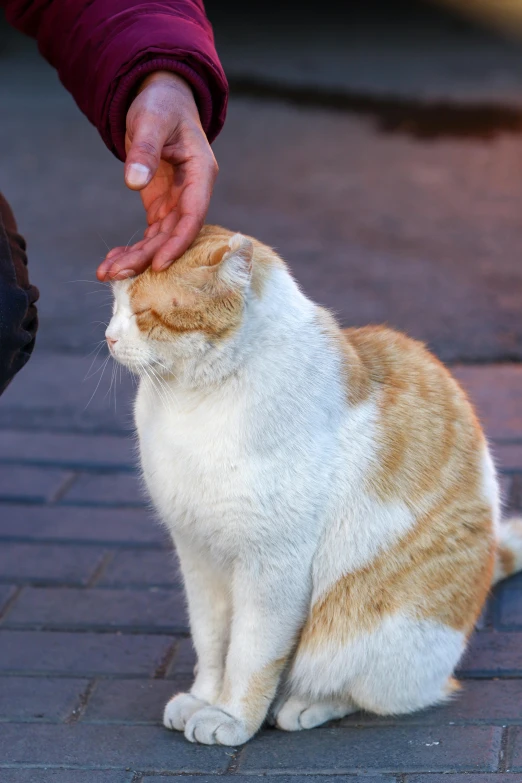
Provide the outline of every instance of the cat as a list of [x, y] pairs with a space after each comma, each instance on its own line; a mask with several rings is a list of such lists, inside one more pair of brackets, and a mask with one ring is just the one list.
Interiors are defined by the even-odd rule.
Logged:
[[235, 746], [250, 739], [267, 718], [284, 731], [307, 729], [363, 708], [382, 715], [408, 713], [445, 701], [459, 687], [452, 676], [493, 583], [522, 567], [522, 523], [501, 521], [497, 478], [485, 438], [466, 395], [444, 366], [418, 342], [382, 326], [341, 330], [331, 315], [302, 294], [284, 262], [272, 250], [253, 239], [216, 227], [205, 225], [192, 247], [165, 272], [151, 272], [114, 284], [114, 311], [106, 335], [112, 356], [140, 376], [135, 412], [143, 477], [158, 515], [173, 537], [183, 574], [197, 664], [191, 692], [175, 695], [165, 707], [164, 724], [194, 742]]

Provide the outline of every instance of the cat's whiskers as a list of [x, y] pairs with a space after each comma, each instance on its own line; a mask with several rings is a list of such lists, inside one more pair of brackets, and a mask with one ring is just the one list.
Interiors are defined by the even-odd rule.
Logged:
[[179, 403], [174, 394], [172, 389], [168, 385], [164, 378], [163, 379], [150, 363], [147, 367], [143, 362], [142, 365], [142, 370], [156, 388], [167, 413], [169, 412], [169, 404], [174, 404], [179, 411]]
[[[140, 366], [142, 373], [146, 376], [153, 386], [156, 386], [155, 379], [149, 372], [146, 365], [142, 362]], [[163, 396], [160, 389], [158, 389], [160, 399], [164, 407], [166, 412], [168, 413], [168, 409], [167, 400]]]
[[158, 375], [154, 371], [150, 365], [146, 371], [147, 375], [153, 384], [156, 386], [158, 393], [166, 412], [169, 413], [169, 403], [177, 404], [175, 399], [170, 395], [168, 390], [164, 387]]
[[173, 390], [169, 385], [166, 380], [157, 372], [153, 366], [150, 366], [150, 370], [158, 382], [164, 393], [168, 401], [174, 404], [179, 412], [180, 409], [179, 402]]
[[67, 281], [68, 284], [77, 283], [85, 283], [93, 285], [97, 285], [104, 288], [106, 290], [110, 290], [107, 284], [96, 280], [76, 279], [78, 280], [71, 280]]
[[108, 252], [110, 252], [111, 249], [108, 244], [98, 231], [96, 231], [96, 232], [103, 243], [106, 247]]
[[104, 338], [96, 343], [92, 350], [88, 353], [86, 358], [90, 357], [94, 352], [98, 353], [101, 348], [106, 341], [105, 340]]
[[126, 245], [125, 248], [127, 250], [131, 244], [132, 241], [136, 235], [140, 230], [139, 227], [131, 236]]
[[99, 344], [87, 355], [90, 356], [95, 352], [95, 354], [93, 358], [90, 366], [83, 380], [84, 382], [94, 376], [97, 372], [101, 371], [99, 367], [92, 373], [92, 369], [97, 359], [102, 348], [105, 343], [105, 340], [100, 340]]
[[105, 398], [109, 397], [109, 405], [110, 403], [110, 396], [112, 388], [114, 381], [115, 366], [114, 361], [111, 366], [111, 378], [109, 387], [105, 395]]
[[[106, 368], [109, 361], [111, 357], [109, 354], [102, 365], [100, 377], [96, 386], [96, 387], [84, 409], [85, 411], [92, 401], [97, 392], [104, 374]], [[94, 374], [99, 371], [98, 369]]]
[[96, 290], [86, 292], [86, 295], [90, 295], [95, 293], [98, 294], [103, 293], [107, 295], [108, 297], [112, 298], [112, 294], [109, 290], [103, 289], [94, 289]]

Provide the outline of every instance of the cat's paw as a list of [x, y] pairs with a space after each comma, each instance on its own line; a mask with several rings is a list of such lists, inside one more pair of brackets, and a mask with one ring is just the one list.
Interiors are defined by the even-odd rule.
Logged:
[[198, 711], [207, 706], [208, 703], [195, 697], [188, 693], [180, 693], [173, 697], [167, 704], [164, 711], [163, 722], [165, 727], [172, 730], [184, 731], [187, 723], [192, 716]]
[[295, 698], [289, 698], [280, 708], [275, 716], [275, 725], [279, 728], [286, 731], [298, 731], [313, 728], [331, 720], [338, 719], [358, 710], [353, 704], [349, 703], [322, 702], [312, 703]]
[[195, 713], [187, 723], [185, 730], [185, 736], [189, 741], [205, 744], [217, 744], [229, 746], [234, 746], [242, 744], [248, 741], [252, 735], [244, 723], [217, 707], [208, 706]]

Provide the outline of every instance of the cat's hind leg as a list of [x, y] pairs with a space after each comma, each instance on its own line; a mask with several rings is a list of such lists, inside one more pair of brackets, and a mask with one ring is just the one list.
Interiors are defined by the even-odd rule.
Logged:
[[282, 730], [294, 731], [313, 728], [331, 720], [339, 719], [358, 710], [358, 708], [350, 699], [317, 701], [304, 699], [291, 695], [276, 711], [275, 717], [275, 725]]
[[[383, 619], [371, 632], [355, 633], [345, 644], [335, 644], [332, 638], [307, 649], [302, 643], [296, 653], [289, 679], [290, 694], [308, 694], [308, 705], [329, 703], [334, 705], [347, 704], [346, 695], [360, 709], [382, 715], [405, 714], [441, 703], [449, 699], [455, 689], [452, 685], [452, 674], [465, 648], [465, 634], [434, 620], [418, 620], [398, 613]], [[311, 715], [304, 718], [305, 723], [312, 720]]]

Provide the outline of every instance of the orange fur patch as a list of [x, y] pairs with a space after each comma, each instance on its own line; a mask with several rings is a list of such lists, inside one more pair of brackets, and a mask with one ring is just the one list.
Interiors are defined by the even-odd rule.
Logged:
[[[129, 292], [131, 304], [140, 331], [156, 340], [171, 340], [173, 335], [200, 331], [213, 340], [226, 338], [240, 325], [244, 303], [243, 292], [220, 285], [214, 285], [218, 268], [228, 250], [232, 232], [217, 226], [204, 226], [195, 241], [181, 258], [164, 271], [155, 273], [150, 268], [131, 281]], [[247, 237], [253, 244], [252, 275], [251, 288], [257, 296], [261, 296], [271, 269], [284, 263], [275, 253], [257, 241]]]
[[300, 644], [312, 648], [332, 638], [342, 645], [358, 634], [372, 630], [387, 616], [401, 611], [417, 619], [433, 619], [466, 633], [472, 630], [490, 588], [495, 552], [491, 509], [482, 493], [482, 461], [485, 442], [475, 415], [464, 393], [446, 369], [419, 343], [385, 328], [371, 328], [344, 331], [347, 344], [343, 352], [347, 363], [346, 377], [356, 388], [347, 395], [354, 405], [374, 394], [380, 415], [377, 451], [374, 468], [367, 480], [366, 491], [383, 502], [404, 502], [414, 516], [415, 525], [406, 535], [363, 568], [342, 577], [314, 606], [303, 631]]

